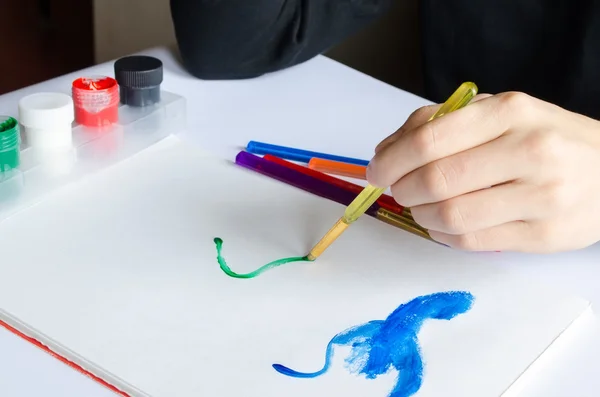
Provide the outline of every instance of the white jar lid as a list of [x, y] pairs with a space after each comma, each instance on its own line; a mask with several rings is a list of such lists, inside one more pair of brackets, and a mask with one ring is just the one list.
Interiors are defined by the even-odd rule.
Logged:
[[24, 127], [32, 128], [45, 129], [72, 123], [74, 119], [74, 108], [71, 96], [61, 93], [42, 92], [30, 95], [25, 97], [20, 100], [18, 105], [19, 111], [19, 121]]

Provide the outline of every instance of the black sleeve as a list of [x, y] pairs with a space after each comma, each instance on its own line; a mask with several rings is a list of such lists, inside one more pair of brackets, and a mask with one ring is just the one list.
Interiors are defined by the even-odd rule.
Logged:
[[235, 79], [250, 78], [296, 65], [324, 52], [369, 24], [387, 11], [393, 0], [170, 0], [172, 18], [179, 49], [185, 66], [192, 75], [204, 79]]

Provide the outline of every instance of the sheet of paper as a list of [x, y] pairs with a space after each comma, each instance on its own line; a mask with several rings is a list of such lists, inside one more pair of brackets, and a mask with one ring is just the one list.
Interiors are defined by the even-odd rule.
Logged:
[[[343, 212], [343, 207], [205, 154], [173, 139], [58, 193], [42, 203], [1, 223], [0, 316], [131, 395], [155, 397], [325, 395], [386, 397], [455, 395], [480, 397], [502, 395], [588, 307], [588, 302], [550, 290], [485, 262], [489, 254], [458, 253], [364, 216], [314, 263], [289, 263], [249, 280], [228, 277], [218, 265], [214, 237], [223, 238], [223, 256], [233, 271], [245, 274], [276, 258], [304, 255]], [[316, 377], [293, 377], [275, 363], [302, 373], [322, 370], [329, 342], [334, 347], [329, 369]], [[471, 295], [475, 298], [470, 306], [464, 301]]]

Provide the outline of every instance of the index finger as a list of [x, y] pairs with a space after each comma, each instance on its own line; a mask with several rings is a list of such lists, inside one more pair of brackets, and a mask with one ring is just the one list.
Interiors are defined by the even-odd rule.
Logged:
[[525, 120], [527, 115], [523, 111], [519, 98], [524, 94], [507, 93], [482, 99], [467, 106], [421, 125], [402, 134], [398, 139], [381, 150], [372, 159], [367, 169], [367, 179], [370, 184], [379, 187], [388, 187], [409, 173], [427, 164], [440, 159], [472, 148], [493, 140], [504, 134], [509, 129], [516, 119]]
[[375, 155], [382, 150], [390, 144], [394, 142], [404, 133], [424, 123], [434, 115], [437, 110], [443, 105], [439, 104], [435, 104], [422, 107], [418, 109], [411, 114], [403, 125], [395, 132], [383, 140], [376, 146], [375, 151]]
[[[377, 145], [375, 149], [375, 154], [382, 150], [390, 144], [396, 141], [402, 134], [427, 122], [444, 104], [435, 104], [421, 107], [412, 113], [403, 125], [395, 132], [386, 138]], [[472, 99], [471, 103], [491, 96], [491, 94], [478, 94]]]

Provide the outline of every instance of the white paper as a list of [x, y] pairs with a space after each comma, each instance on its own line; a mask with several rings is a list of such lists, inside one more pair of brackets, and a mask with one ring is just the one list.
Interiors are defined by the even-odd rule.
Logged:
[[170, 141], [60, 192], [43, 203], [1, 223], [0, 303], [4, 318], [131, 394], [158, 397], [185, 396], [388, 396], [396, 382], [394, 370], [373, 380], [351, 374], [343, 365], [350, 348], [337, 348], [330, 371], [314, 379], [295, 379], [276, 372], [271, 365], [277, 362], [299, 371], [312, 372], [322, 368], [328, 341], [343, 330], [374, 320], [383, 320], [400, 305], [418, 296], [450, 290], [468, 291], [476, 297], [471, 310], [451, 320], [427, 320], [418, 335], [424, 367], [423, 384], [415, 396], [498, 396], [505, 392], [557, 337], [589, 307], [587, 302], [543, 287], [486, 262], [488, 255], [455, 252], [365, 216], [348, 229], [315, 263], [290, 263], [250, 280], [231, 279], [219, 269], [213, 237], [224, 238], [223, 254], [233, 270], [242, 274], [280, 257], [303, 256], [343, 213], [343, 207], [178, 143]]

